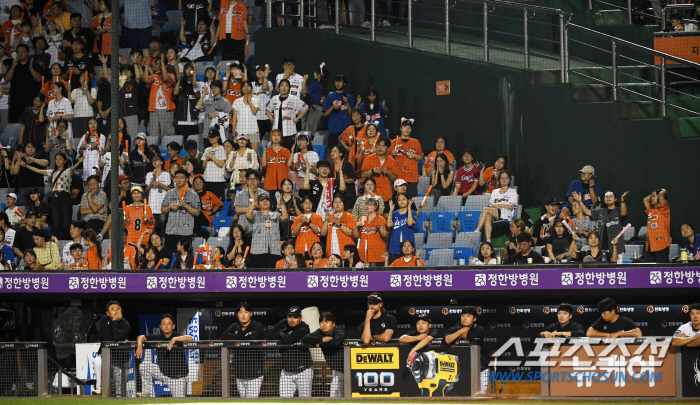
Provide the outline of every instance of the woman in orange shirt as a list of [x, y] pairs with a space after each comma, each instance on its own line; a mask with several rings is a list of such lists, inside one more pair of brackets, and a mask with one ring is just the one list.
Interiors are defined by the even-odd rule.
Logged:
[[356, 224], [353, 234], [354, 238], [359, 239], [359, 249], [360, 259], [371, 267], [381, 267], [385, 265], [386, 247], [384, 240], [388, 235], [386, 228], [386, 221], [383, 216], [378, 214], [378, 202], [374, 199], [369, 199], [366, 203], [365, 208], [367, 212], [367, 216], [361, 218]]
[[311, 246], [315, 243], [320, 241], [319, 236], [320, 230], [323, 225], [323, 220], [320, 215], [317, 214], [312, 211], [313, 203], [307, 195], [302, 201], [302, 214], [296, 217], [292, 226], [292, 236], [296, 237], [295, 250], [297, 253], [306, 254]]
[[327, 213], [321, 231], [321, 236], [327, 237], [326, 251], [329, 256], [333, 254], [341, 255], [344, 246], [353, 243], [352, 235], [352, 231], [355, 227], [356, 222], [351, 213], [346, 211], [342, 195], [336, 195], [333, 200], [333, 213]]
[[643, 201], [646, 207], [648, 232], [645, 248], [645, 262], [664, 263], [669, 263], [670, 233], [670, 210], [667, 198], [667, 192], [664, 188], [653, 191], [649, 196], [645, 197]]
[[328, 267], [328, 259], [324, 258], [325, 254], [321, 243], [320, 241], [313, 244], [310, 251], [311, 255], [311, 260], [308, 261], [308, 268], [323, 268]]
[[400, 136], [397, 136], [391, 143], [389, 152], [392, 157], [397, 160], [400, 168], [397, 178], [405, 180], [407, 184], [407, 189], [406, 194], [414, 198], [417, 194], [417, 186], [419, 179], [418, 162], [424, 158], [421, 144], [417, 139], [411, 137], [413, 123], [413, 119], [408, 119], [402, 118], [400, 130]]
[[[355, 162], [354, 161], [356, 171], [359, 171], [362, 167], [364, 159], [376, 153], [377, 143], [380, 137], [378, 129], [376, 125], [372, 123], [365, 126], [365, 134], [359, 141], [358, 149], [356, 157], [354, 158]], [[358, 173], [357, 178], [361, 178], [361, 173]]]
[[294, 253], [295, 246], [290, 242], [286, 241], [282, 243], [281, 251], [283, 257], [276, 264], [276, 269], [285, 268], [290, 268], [290, 264], [292, 260], [293, 256], [295, 252]]
[[434, 143], [435, 150], [430, 153], [426, 158], [423, 164], [422, 173], [423, 177], [429, 176], [435, 164], [435, 160], [438, 154], [443, 153], [447, 156], [450, 167], [454, 169], [456, 165], [456, 160], [453, 154], [447, 150], [448, 146], [448, 142], [447, 138], [443, 135], [438, 135], [435, 140]]
[[408, 267], [425, 266], [424, 262], [417, 256], [414, 255], [415, 248], [412, 240], [408, 239], [403, 241], [401, 249], [403, 256], [395, 260], [389, 267]]
[[354, 169], [356, 164], [356, 159], [360, 151], [363, 141], [366, 137], [366, 128], [364, 124], [364, 115], [360, 110], [356, 109], [352, 111], [351, 120], [353, 124], [347, 128], [344, 131], [340, 138], [340, 143], [345, 150], [349, 157], [349, 161], [353, 166]]
[[274, 130], [270, 132], [271, 147], [263, 152], [261, 163], [262, 167], [266, 169], [265, 173], [264, 186], [263, 188], [269, 192], [273, 193], [281, 188], [281, 183], [284, 179], [289, 178], [289, 171], [288, 162], [291, 156], [290, 151], [281, 145], [282, 137], [282, 132], [279, 130]]
[[507, 164], [508, 158], [504, 155], [500, 155], [493, 166], [485, 169], [483, 169], [483, 165], [479, 165], [480, 176], [479, 181], [479, 186], [482, 187], [482, 193], [487, 194], [491, 194], [495, 189], [500, 187], [499, 180], [499, 174], [507, 169]]
[[88, 247], [85, 258], [89, 270], [102, 270], [102, 255], [101, 250], [102, 250], [100, 241], [98, 241], [96, 232], [91, 229], [87, 229], [83, 234], [83, 238], [85, 242]]

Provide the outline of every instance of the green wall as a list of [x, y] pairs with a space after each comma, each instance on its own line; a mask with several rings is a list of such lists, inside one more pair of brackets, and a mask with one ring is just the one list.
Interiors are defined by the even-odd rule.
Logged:
[[[387, 126], [395, 136], [401, 116], [416, 119], [413, 134], [428, 149], [432, 149], [433, 137], [442, 133], [450, 138], [450, 151], [459, 156], [464, 148], [470, 148], [478, 159], [491, 165], [498, 154], [505, 153], [510, 157], [509, 170], [515, 177], [522, 203], [526, 208], [540, 206], [550, 196], [563, 198], [571, 181], [578, 178], [578, 170], [586, 164], [595, 166], [602, 190], [611, 189], [619, 193], [630, 190], [627, 198], [630, 220], [638, 228], [646, 223], [642, 199], [654, 189], [663, 186], [669, 190], [674, 241], [681, 242], [677, 227], [683, 221], [700, 222], [691, 198], [693, 185], [692, 175], [699, 144], [699, 139], [671, 139], [667, 119], [619, 120], [619, 105], [613, 102], [593, 103], [572, 103], [570, 85], [525, 86], [525, 71], [348, 38], [325, 32], [286, 27], [259, 31], [256, 35], [256, 64], [270, 63], [274, 76], [281, 71], [281, 60], [285, 55], [296, 56], [298, 74], [309, 74], [311, 84], [313, 67], [325, 61], [332, 77], [341, 72], [349, 78], [348, 91], [355, 97], [369, 85], [376, 85], [391, 112]], [[451, 95], [435, 96], [435, 81], [451, 80]]]

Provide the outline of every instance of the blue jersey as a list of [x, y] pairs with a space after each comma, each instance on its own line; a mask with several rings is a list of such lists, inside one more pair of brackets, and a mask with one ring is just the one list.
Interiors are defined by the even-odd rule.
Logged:
[[[414, 228], [407, 225], [408, 211], [402, 215], [399, 210], [395, 210], [392, 214], [393, 227], [392, 227], [389, 239], [389, 253], [392, 254], [397, 255], [401, 254], [401, 245], [405, 240], [409, 239], [415, 243], [414, 232]], [[412, 216], [415, 220], [417, 218], [415, 210], [411, 210]]]
[[695, 237], [694, 245], [686, 244], [686, 248], [688, 251], [689, 260], [700, 260], [700, 234], [696, 234]]
[[307, 92], [309, 93], [310, 97], [310, 103], [316, 104], [320, 104], [323, 96], [323, 91], [322, 86], [320, 82], [316, 82], [311, 85], [307, 87]]
[[368, 125], [369, 123], [373, 123], [377, 126], [380, 137], [386, 137], [387, 135], [384, 122], [384, 118], [386, 114], [382, 103], [378, 102], [375, 102], [372, 109], [369, 108], [369, 103], [362, 102], [357, 108], [361, 111], [366, 115], [366, 120], [365, 125]]
[[[567, 192], [567, 197], [572, 196], [574, 191], [581, 194], [583, 202], [587, 208], [590, 208], [592, 204], [592, 198], [591, 200], [590, 190], [587, 186], [585, 190], [582, 181], [578, 180], [574, 180], [571, 184]], [[598, 201], [600, 201], [600, 188], [598, 184], [594, 184], [594, 191]], [[566, 207], [571, 206], [568, 199], [562, 207]]]
[[348, 104], [352, 107], [354, 107], [354, 100], [352, 96], [348, 94], [334, 92], [328, 94], [323, 105], [323, 111], [324, 113], [334, 105], [340, 105], [339, 109], [333, 111], [328, 117], [328, 130], [330, 134], [341, 133], [348, 127], [351, 126], [351, 122], [347, 107], [343, 101], [343, 96], [347, 96]]

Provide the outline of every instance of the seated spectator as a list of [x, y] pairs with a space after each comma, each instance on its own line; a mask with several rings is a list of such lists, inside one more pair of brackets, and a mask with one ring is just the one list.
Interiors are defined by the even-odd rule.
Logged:
[[443, 154], [437, 154], [436, 161], [434, 169], [431, 173], [431, 180], [432, 190], [430, 194], [432, 196], [439, 200], [440, 197], [452, 194], [454, 178], [454, 173], [451, 169], [447, 161], [448, 158]]
[[11, 247], [12, 247], [14, 242], [16, 231], [12, 228], [11, 228], [9, 220], [7, 216], [4, 212], [0, 211], [0, 229], [4, 230], [5, 238], [5, 243]]
[[230, 235], [230, 242], [228, 247], [228, 251], [226, 257], [229, 262], [234, 262], [235, 254], [240, 253], [244, 254], [246, 249], [249, 245], [245, 240], [245, 231], [241, 225], [236, 225], [231, 228]]
[[[74, 267], [75, 261], [71, 251], [71, 246], [76, 243], [81, 245], [83, 247], [83, 251], [87, 251], [88, 247], [86, 242], [83, 238], [83, 232], [87, 229], [85, 221], [76, 221], [71, 223], [70, 228], [71, 243], [69, 243], [64, 246], [61, 258], [62, 258], [61, 264], [59, 270], [67, 269]], [[82, 256], [79, 260], [82, 261]]]
[[[173, 141], [166, 145], [167, 151], [169, 158], [164, 164], [163, 169], [169, 172], [171, 164], [176, 163], [182, 166], [183, 158], [179, 156], [181, 149], [182, 151], [182, 146], [177, 143]], [[196, 141], [195, 143], [195, 151], [196, 149]]]
[[321, 216], [313, 211], [313, 202], [310, 196], [307, 196], [302, 199], [301, 207], [302, 211], [296, 218], [292, 226], [292, 236], [296, 237], [295, 250], [298, 253], [302, 253], [309, 252], [309, 249], [314, 243], [319, 241], [320, 230], [323, 225], [324, 220]]
[[417, 211], [409, 208], [411, 201], [406, 194], [402, 193], [397, 195], [398, 208], [395, 206], [393, 201], [389, 201], [389, 218], [387, 222], [387, 229], [391, 230], [389, 238], [389, 256], [387, 259], [391, 264], [403, 256], [402, 247], [402, 241], [409, 240], [415, 242], [414, 234], [416, 222], [415, 220], [421, 213], [422, 208], [428, 203], [426, 202], [421, 204]]
[[40, 189], [36, 187], [29, 188], [29, 205], [28, 210], [34, 212], [36, 216], [37, 221], [36, 226], [39, 228], [44, 228], [48, 227], [49, 209], [48, 202], [44, 201], [41, 194], [43, 189], [44, 188]]
[[700, 260], [700, 234], [696, 235], [694, 229], [692, 225], [688, 223], [683, 223], [680, 228], [680, 232], [683, 237], [688, 241], [685, 248], [688, 252], [688, 260]]
[[[462, 156], [462, 161], [464, 165], [458, 169], [454, 180], [455, 184], [453, 195], [462, 195], [463, 199], [463, 203], [469, 195], [482, 195], [481, 191], [479, 188], [479, 179], [480, 175], [479, 164], [474, 162], [472, 152], [469, 150], [465, 150]], [[436, 140], [436, 146], [438, 143]]]
[[572, 304], [562, 303], [557, 307], [557, 322], [551, 324], [540, 333], [541, 337], [549, 338], [560, 337], [584, 337], [585, 334], [581, 325], [572, 319], [574, 313]]
[[251, 143], [247, 135], [243, 133], [237, 135], [236, 140], [237, 145], [231, 153], [227, 155], [226, 166], [226, 170], [231, 173], [230, 190], [233, 190], [244, 182], [241, 178], [240, 173], [250, 169], [259, 171], [260, 163], [257, 151], [251, 147]]
[[42, 271], [46, 268], [38, 262], [36, 254], [34, 249], [29, 249], [24, 252], [24, 258], [25, 264], [18, 269], [21, 271]]
[[24, 214], [20, 208], [15, 205], [17, 200], [17, 195], [14, 193], [8, 193], [6, 200], [7, 208], [5, 211], [12, 227], [24, 225]]
[[12, 249], [15, 257], [20, 259], [24, 257], [24, 252], [34, 247], [33, 236], [34, 230], [38, 228], [36, 227], [37, 219], [37, 214], [33, 211], [29, 211], [26, 215], [24, 225], [16, 228]]
[[157, 233], [145, 233], [141, 235], [141, 238], [135, 246], [137, 246], [139, 252], [139, 256], [145, 254], [145, 250], [142, 246], [143, 246], [143, 239], [147, 234], [148, 238], [148, 248], [155, 248], [155, 252], [157, 256], [156, 260], [158, 261], [162, 260], [162, 264], [160, 268], [165, 269], [170, 268], [171, 256], [166, 257], [161, 236]]
[[[626, 192], [621, 196], [619, 207], [617, 204], [617, 197], [613, 191], [607, 191], [604, 196], [604, 207], [596, 209], [590, 210], [582, 203], [582, 196], [578, 193], [574, 193], [575, 200], [579, 202], [583, 214], [590, 216], [591, 220], [597, 227], [601, 241], [601, 248], [610, 252], [613, 250], [612, 239], [621, 233], [625, 224], [627, 215], [627, 208], [624, 200], [628, 192]], [[619, 240], [616, 246], [618, 254], [624, 254], [626, 250], [624, 238]], [[615, 262], [621, 258], [615, 258]]]
[[675, 12], [671, 14], [670, 18], [671, 26], [673, 29], [673, 31], [679, 32], [680, 31], [685, 31], [685, 26], [683, 23], [683, 18], [681, 14], [677, 12]]
[[600, 237], [597, 231], [591, 231], [586, 238], [586, 241], [590, 249], [585, 251], [581, 250], [577, 250], [577, 239], [584, 239], [576, 234], [573, 235], [573, 239], [570, 243], [569, 252], [569, 257], [578, 262], [617, 262], [617, 238], [613, 238], [613, 248], [612, 252], [601, 249], [602, 243], [601, 245]]
[[316, 180], [319, 168], [316, 166], [319, 161], [319, 155], [311, 148], [311, 144], [307, 135], [305, 134], [298, 134], [296, 142], [297, 150], [293, 155], [289, 162], [290, 172], [289, 176], [291, 180], [295, 182], [297, 190], [301, 190], [305, 183], [305, 177], [307, 172], [310, 172], [309, 177], [309, 181]]
[[[422, 177], [430, 176], [435, 164], [435, 158], [441, 153], [445, 154], [450, 167], [455, 168], [457, 163], [453, 154], [446, 149], [450, 146], [447, 139], [444, 135], [439, 135], [435, 138], [434, 145], [435, 150], [428, 154], [423, 164], [422, 173]], [[477, 182], [478, 180], [478, 176], [472, 181]], [[469, 166], [465, 162], [465, 167]], [[462, 158], [464, 162], [464, 155]]]
[[645, 262], [665, 263], [669, 263], [670, 233], [670, 210], [667, 197], [667, 191], [662, 188], [652, 192], [652, 194], [644, 198], [644, 203], [648, 217], [647, 222], [648, 231], [647, 240], [645, 247]]
[[600, 186], [596, 184], [595, 170], [592, 166], [586, 165], [580, 171], [581, 175], [580, 180], [573, 181], [569, 187], [566, 195], [567, 199], [562, 207], [562, 214], [566, 217], [571, 216], [571, 212], [570, 207], [574, 200], [574, 192], [580, 194], [582, 197], [582, 201], [586, 207], [590, 209], [591, 206], [598, 204], [600, 197]]
[[557, 262], [565, 258], [573, 241], [572, 236], [565, 227], [561, 218], [556, 218], [552, 224], [552, 231], [550, 235], [546, 240], [547, 254], [549, 258], [552, 262]]
[[396, 259], [392, 261], [390, 267], [421, 267], [426, 266], [422, 259], [415, 255], [415, 247], [413, 239], [405, 239], [401, 244], [401, 254]]
[[586, 333], [586, 337], [607, 337], [611, 338], [626, 337], [641, 337], [642, 333], [639, 327], [629, 318], [618, 315], [618, 305], [612, 298], [605, 298], [598, 303], [598, 309], [601, 315], [589, 328]]
[[[400, 136], [393, 140], [390, 147], [391, 155], [397, 162], [400, 168], [396, 175], [407, 182], [407, 195], [411, 198], [417, 196], [417, 186], [419, 178], [418, 163], [424, 157], [421, 144], [417, 139], [411, 137], [412, 128], [414, 120], [410, 119], [402, 118], [400, 129]], [[450, 181], [450, 190], [446, 193], [451, 193], [451, 188], [452, 182]], [[447, 165], [450, 165], [448, 160]]]
[[[250, 264], [256, 268], [273, 268], [279, 259], [280, 235], [280, 224], [282, 220], [287, 219], [288, 216], [283, 204], [281, 213], [279, 212], [270, 210], [270, 196], [266, 193], [260, 193], [249, 206], [245, 216], [252, 227], [251, 236], [252, 240], [250, 252]], [[317, 234], [319, 225], [315, 225]], [[308, 218], [303, 215], [297, 218]], [[254, 210], [257, 206], [260, 210]], [[315, 240], [318, 241], [317, 235]]]
[[83, 220], [87, 222], [87, 228], [101, 231], [107, 218], [107, 194], [99, 187], [99, 179], [96, 175], [92, 175], [87, 179], [88, 189], [88, 193], [83, 194], [80, 206], [80, 214], [83, 215]]
[[325, 253], [322, 245], [320, 241], [315, 243], [311, 246], [310, 253], [310, 258], [311, 258], [308, 262], [308, 268], [324, 268], [328, 267], [328, 259], [324, 257]]
[[58, 245], [53, 242], [43, 230], [37, 229], [34, 233], [34, 242], [35, 246], [34, 251], [35, 251], [38, 263], [48, 270], [56, 270], [61, 263]]
[[566, 219], [570, 224], [573, 229], [572, 230], [580, 237], [577, 241], [577, 250], [580, 250], [585, 244], [588, 233], [595, 230], [595, 224], [590, 217], [585, 215], [581, 207], [583, 204], [575, 200], [571, 207], [573, 216]]
[[158, 251], [156, 248], [151, 246], [146, 249], [143, 257], [140, 264], [139, 269], [144, 270], [155, 270], [162, 267], [162, 261], [160, 261]]
[[193, 187], [195, 191], [200, 198], [202, 205], [199, 216], [195, 220], [195, 234], [205, 237], [209, 237], [210, 236], [206, 230], [201, 227], [211, 227], [214, 215], [223, 208], [223, 204], [219, 198], [215, 194], [210, 191], [207, 191], [207, 184], [202, 176], [196, 176], [193, 182]]
[[154, 155], [152, 162], [154, 168], [153, 172], [148, 173], [145, 180], [146, 185], [145, 192], [149, 194], [148, 204], [151, 209], [155, 223], [154, 228], [154, 232], [160, 233], [162, 225], [165, 220], [164, 216], [161, 211], [162, 201], [165, 197], [165, 193], [171, 189], [172, 181], [170, 173], [162, 168], [164, 164], [163, 156], [158, 155]]
[[84, 255], [83, 248], [81, 244], [77, 243], [69, 244], [70, 253], [74, 260], [73, 263], [65, 270], [88, 270], [89, 268], [87, 264], [87, 261], [83, 259]]
[[[688, 306], [688, 310], [690, 317], [690, 322], [681, 325], [675, 332], [671, 341], [671, 345], [675, 347], [696, 347], [700, 346], [700, 304], [695, 303]], [[697, 8], [700, 8], [699, 4]]]
[[351, 213], [345, 210], [345, 205], [342, 196], [336, 194], [333, 199], [333, 212], [324, 213], [324, 221], [321, 230], [321, 236], [326, 238], [326, 251], [329, 256], [335, 254], [339, 255], [342, 254], [342, 248], [346, 245], [353, 242], [352, 236], [352, 232], [355, 227], [356, 222]]
[[190, 238], [182, 238], [177, 241], [176, 247], [175, 260], [173, 264], [172, 269], [190, 269], [194, 268], [196, 260], [192, 252], [192, 246]]
[[359, 218], [353, 231], [353, 237], [359, 240], [359, 246], [360, 258], [364, 263], [368, 263], [370, 267], [379, 267], [386, 266], [386, 246], [383, 240], [388, 237], [388, 232], [386, 228], [387, 223], [383, 216], [377, 211], [378, 207], [377, 199], [369, 199], [366, 203], [365, 208], [368, 216]]
[[509, 187], [510, 183], [510, 175], [505, 171], [500, 171], [499, 178], [500, 188], [493, 190], [489, 202], [489, 206], [483, 208], [477, 225], [476, 232], [480, 232], [482, 228], [485, 230], [485, 239], [490, 242], [493, 221], [502, 220], [510, 221], [514, 215], [514, 211], [518, 203], [518, 196], [515, 190]]
[[504, 264], [522, 264], [529, 263], [540, 264], [544, 263], [543, 257], [538, 253], [531, 249], [533, 242], [531, 235], [526, 232], [522, 232], [516, 237], [520, 250], [518, 253], [508, 256]]
[[186, 350], [170, 350], [175, 343], [191, 341], [192, 337], [188, 335], [179, 335], [176, 328], [175, 319], [172, 315], [166, 314], [161, 317], [160, 329], [161, 333], [150, 335], [138, 335], [135, 357], [139, 359], [143, 359], [143, 341], [170, 341], [169, 345], [160, 349], [156, 349], [157, 364], [152, 361], [142, 361], [139, 367], [142, 381], [142, 396], [149, 397], [154, 397], [154, 385], [153, 378], [168, 385], [172, 397], [184, 397], [186, 393], [187, 376], [189, 372], [187, 364], [187, 357]]
[[203, 176], [204, 170], [199, 163], [195, 160], [189, 160], [184, 164], [183, 169], [187, 172], [188, 176], [187, 185], [192, 187], [194, 180], [197, 176]]
[[294, 244], [288, 241], [282, 242], [281, 250], [282, 257], [276, 264], [275, 268], [279, 269], [284, 268], [290, 268], [290, 264], [294, 258]]
[[478, 165], [480, 174], [479, 181], [479, 186], [482, 187], [482, 193], [489, 194], [493, 192], [496, 188], [500, 187], [499, 174], [502, 172], [507, 170], [507, 166], [508, 158], [504, 155], [500, 155], [492, 167], [489, 167], [484, 170], [483, 164]]
[[480, 245], [477, 257], [478, 263], [473, 264], [493, 265], [500, 264], [495, 257], [495, 252], [493, 246], [490, 242], [484, 242]]
[[0, 266], [3, 266], [5, 270], [10, 270], [14, 268], [15, 264], [15, 259], [13, 249], [10, 243], [13, 241], [5, 241], [5, 231], [0, 228]]
[[510, 230], [511, 234], [508, 239], [505, 243], [503, 253], [504, 258], [511, 255], [515, 254], [519, 252], [519, 247], [516, 239], [519, 234], [523, 232], [527, 232], [525, 222], [521, 219], [512, 219], [510, 223]]
[[354, 243], [345, 245], [343, 252], [343, 258], [342, 267], [353, 268], [364, 268], [365, 266], [363, 262], [361, 261], [358, 250]]
[[[377, 143], [377, 153], [369, 156], [363, 160], [362, 173], [362, 177], [366, 179], [371, 178], [375, 179], [376, 193], [385, 201], [391, 200], [392, 186], [395, 180], [399, 177], [399, 173], [402, 170], [398, 162], [392, 157], [387, 155], [389, 149], [391, 144], [388, 138], [380, 138]], [[407, 194], [412, 197], [410, 190]]]
[[560, 203], [554, 198], [549, 198], [545, 204], [545, 214], [540, 217], [534, 224], [533, 229], [533, 237], [536, 246], [546, 246], [546, 241], [550, 236], [552, 232], [551, 226], [555, 219], [557, 219], [557, 214], [559, 210]]
[[416, 325], [416, 329], [406, 334], [402, 335], [399, 339], [399, 343], [405, 344], [406, 343], [416, 343], [409, 353], [407, 360], [408, 365], [412, 363], [419, 350], [431, 344], [434, 339], [439, 338], [441, 333], [438, 329], [432, 328], [431, 320], [428, 314], [422, 313], [417, 316]]
[[47, 39], [42, 36], [38, 37], [33, 37], [32, 42], [33, 46], [35, 50], [35, 55], [32, 56], [31, 60], [36, 62], [39, 68], [43, 70], [47, 69], [50, 65], [51, 59], [51, 55], [47, 52], [48, 46]]

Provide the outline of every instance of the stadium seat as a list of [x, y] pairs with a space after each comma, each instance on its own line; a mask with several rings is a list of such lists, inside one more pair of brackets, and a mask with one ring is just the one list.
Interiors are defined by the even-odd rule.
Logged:
[[457, 218], [460, 223], [460, 232], [473, 232], [477, 228], [481, 211], [461, 211], [457, 214]]
[[324, 145], [314, 145], [316, 144], [312, 145], [313, 150], [316, 152], [321, 160], [325, 158], [326, 150], [326, 146]]
[[205, 242], [204, 238], [200, 237], [195, 237], [193, 240], [192, 247], [193, 251], [197, 251], [197, 248], [198, 250], [200, 246], [205, 244]]
[[163, 157], [164, 161], [166, 161], [170, 160], [170, 157], [168, 153], [167, 154], [167, 149], [161, 149], [160, 152], [161, 157]]
[[471, 247], [473, 252], [477, 252], [480, 246], [481, 234], [480, 232], [461, 232], [457, 234], [455, 242], [455, 247]]
[[440, 211], [433, 211], [430, 216], [430, 220], [432, 225], [431, 233], [448, 233], [454, 237], [454, 231], [452, 228], [452, 222], [455, 218], [454, 212]]
[[231, 227], [231, 222], [232, 224], [233, 217], [229, 216], [220, 216], [222, 217], [217, 217], [213, 218], [212, 224], [214, 227], [215, 231], [222, 227]]
[[461, 210], [462, 200], [462, 196], [441, 196], [437, 202], [436, 211], [446, 211], [454, 213], [456, 215]]
[[452, 246], [452, 235], [445, 233], [429, 233], [427, 243], [424, 249], [433, 249], [440, 248], [440, 249]]
[[646, 239], [646, 236], [648, 232], [648, 227], [646, 226], [642, 226], [640, 229], [638, 234], [637, 237], [641, 239]]
[[632, 239], [635, 235], [635, 227], [630, 227], [623, 235], [623, 239], [624, 241], [628, 241]]
[[17, 123], [11, 123], [4, 127], [2, 133], [0, 137], [0, 142], [4, 145], [9, 144], [10, 139], [14, 137], [14, 138], [19, 139], [21, 127], [21, 124]]
[[672, 244], [670, 245], [669, 254], [669, 259], [672, 260], [677, 257], [679, 256], [679, 245], [677, 244]]
[[473, 251], [471, 247], [459, 247], [455, 246], [454, 249], [454, 258], [455, 260], [464, 259], [464, 264], [467, 265], [470, 263], [470, 260], [473, 255]]
[[434, 201], [433, 197], [429, 196], [428, 197], [422, 196], [417, 196], [412, 199], [415, 205], [416, 209], [417, 210], [425, 197], [426, 201], [426, 206], [422, 208], [421, 213], [427, 214], [428, 218], [433, 211], [434, 209]]
[[468, 211], [481, 211], [485, 207], [489, 205], [490, 195], [471, 195], [468, 196], [463, 208], [463, 210]]
[[329, 130], [323, 130], [321, 131], [316, 131], [313, 137], [312, 144], [313, 145], [324, 145], [327, 143], [328, 131]]
[[210, 246], [217, 247], [222, 247], [226, 250], [228, 247], [230, 243], [230, 238], [228, 237], [211, 237], [206, 241], [208, 242]]
[[175, 31], [179, 32], [181, 24], [180, 23], [180, 19], [182, 12], [176, 9], [172, 10], [168, 10], [166, 13], [168, 19], [162, 27], [161, 34]]
[[415, 234], [414, 232], [415, 244], [415, 250], [416, 254], [423, 248], [425, 239], [425, 233], [420, 233], [416, 232]]
[[80, 216], [80, 205], [73, 205], [72, 208], [72, 221], [78, 221]]
[[417, 192], [420, 196], [424, 196], [427, 193], [428, 187], [429, 189], [431, 178], [426, 176], [427, 177], [420, 177], [419, 180], [417, 187]]
[[416, 232], [425, 233], [428, 231], [424, 229], [424, 223], [429, 220], [427, 220], [427, 216], [426, 213], [421, 213], [416, 219], [415, 233]]
[[644, 250], [645, 246], [643, 245], [631, 245], [627, 244], [629, 245], [625, 245], [625, 252], [623, 255], [623, 261], [632, 261], [636, 258], [640, 258], [644, 254]]
[[454, 261], [454, 249], [436, 249], [431, 251], [428, 257], [428, 262], [425, 264], [428, 266], [452, 266]]
[[[147, 145], [154, 145], [159, 146], [159, 148], [165, 149], [165, 146], [160, 146], [160, 140], [159, 136], [155, 135], [148, 135], [147, 138]], [[134, 149], [135, 145], [135, 141], [134, 144], [133, 142], [134, 146], [130, 149]]]
[[59, 253], [61, 256], [66, 245], [72, 244], [74, 242], [71, 240], [59, 240]]
[[[160, 148], [163, 149], [167, 149], [167, 144], [171, 142], [176, 142], [180, 145], [182, 146], [184, 142], [184, 137], [181, 135], [171, 135], [167, 136], [164, 136], [160, 144]], [[156, 140], [155, 144], [158, 144], [157, 136], [155, 136]], [[151, 137], [149, 137], [149, 144], [151, 144]], [[200, 137], [195, 137], [198, 138]], [[204, 149], [199, 149], [202, 150]]]

